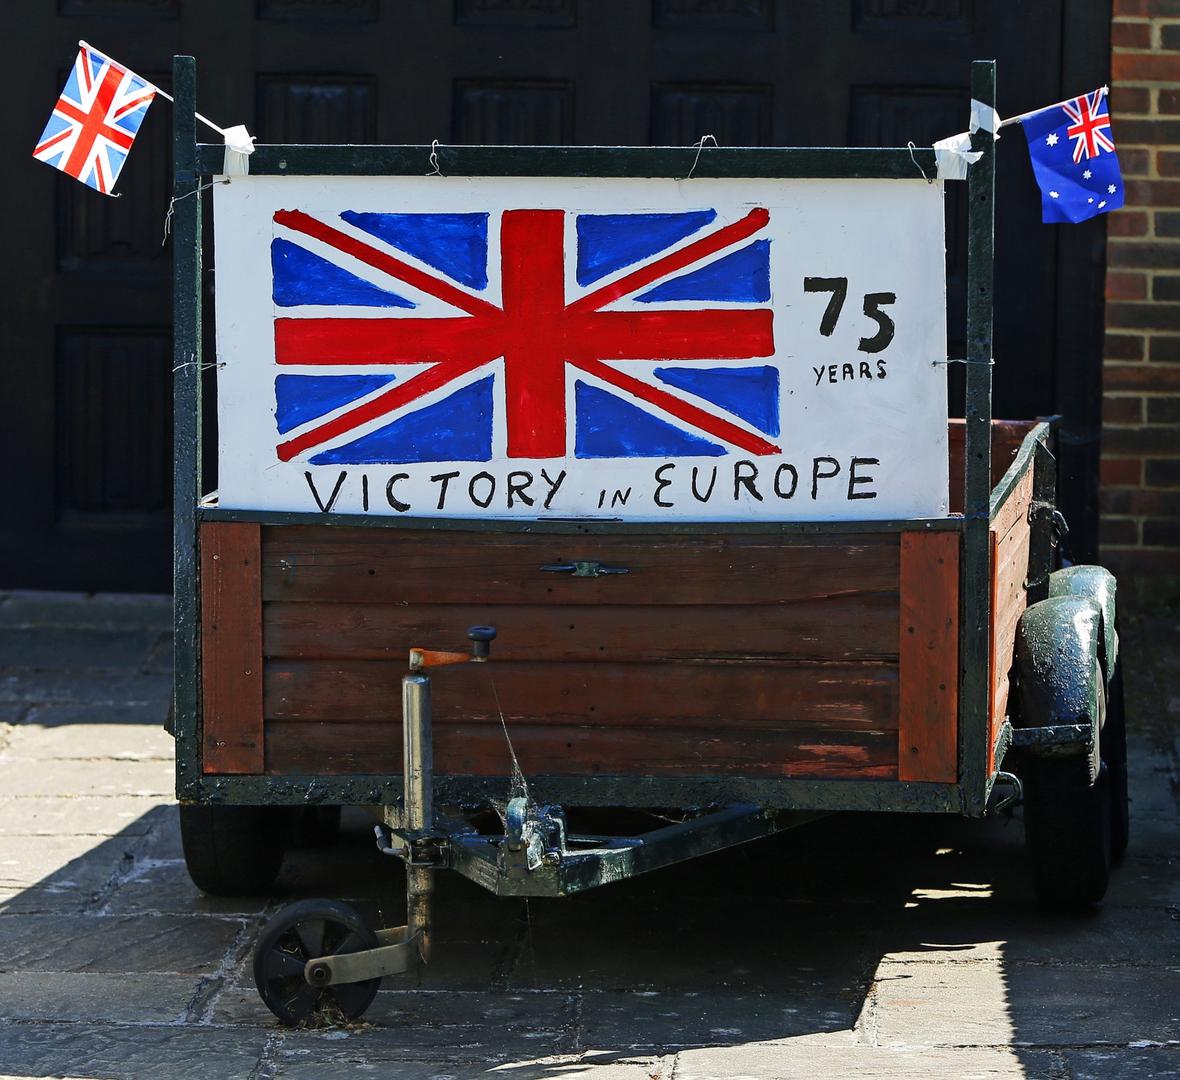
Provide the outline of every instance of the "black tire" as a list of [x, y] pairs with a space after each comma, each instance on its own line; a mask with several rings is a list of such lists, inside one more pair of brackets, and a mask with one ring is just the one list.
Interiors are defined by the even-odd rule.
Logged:
[[1122, 669], [1121, 663], [1117, 662], [1109, 686], [1106, 719], [1101, 738], [1101, 756], [1107, 767], [1110, 789], [1110, 841], [1112, 861], [1117, 863], [1123, 860], [1129, 843], [1130, 827], [1127, 763], [1127, 741]]
[[382, 979], [317, 988], [307, 982], [303, 974], [306, 961], [320, 957], [361, 951], [378, 947], [377, 938], [358, 913], [348, 905], [332, 900], [310, 899], [287, 906], [267, 923], [254, 952], [253, 969], [257, 989], [265, 1005], [284, 1025], [295, 1026], [320, 1013], [331, 1015], [334, 1008], [350, 1020], [360, 1017], [372, 1002]]
[[338, 805], [301, 807], [296, 810], [293, 845], [302, 848], [326, 848], [335, 843], [339, 833], [342, 807]]
[[275, 880], [282, 862], [290, 815], [286, 807], [202, 805], [182, 805], [180, 809], [180, 826], [184, 857], [189, 874], [195, 885], [204, 892], [216, 896], [252, 896], [265, 894]]
[[[1024, 764], [1024, 817], [1027, 849], [1031, 858], [1035, 888], [1040, 901], [1047, 906], [1069, 910], [1090, 907], [1101, 900], [1108, 886], [1111, 858], [1111, 776], [1096, 747], [1091, 755], [1056, 757], [1029, 755]], [[1105, 706], [1105, 696], [1099, 695], [1100, 718]]]

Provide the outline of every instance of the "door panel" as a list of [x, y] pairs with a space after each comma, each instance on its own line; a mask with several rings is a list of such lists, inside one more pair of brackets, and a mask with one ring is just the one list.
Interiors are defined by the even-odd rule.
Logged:
[[[723, 145], [921, 145], [965, 127], [970, 59], [996, 56], [1002, 113], [1017, 113], [1105, 81], [1110, 0], [1071, 3], [1066, 25], [1062, 0], [1020, 5], [994, 0], [800, 0], [254, 0], [204, 0], [58, 0], [23, 15], [24, 45], [10, 57], [32, 104], [13, 124], [9, 243], [23, 258], [6, 263], [3, 295], [11, 308], [0, 323], [0, 453], [13, 469], [0, 526], [0, 586], [167, 589], [170, 583], [169, 400], [170, 247], [161, 245], [170, 186], [170, 104], [153, 105], [112, 200], [54, 174], [28, 157], [82, 36], [164, 85], [173, 51], [197, 55], [201, 110], [224, 124], [245, 123], [266, 141], [653, 144], [691, 145], [709, 133]], [[1103, 254], [1101, 222], [1062, 231], [1044, 227], [1020, 132], [1012, 131], [998, 154], [995, 415], [1026, 416], [1066, 411], [1062, 495], [1082, 551], [1092, 531], [1100, 334], [1078, 332], [1101, 317], [1101, 277], [1088, 269]], [[949, 353], [962, 356], [965, 190], [948, 187]], [[216, 275], [206, 258], [206, 298]]]

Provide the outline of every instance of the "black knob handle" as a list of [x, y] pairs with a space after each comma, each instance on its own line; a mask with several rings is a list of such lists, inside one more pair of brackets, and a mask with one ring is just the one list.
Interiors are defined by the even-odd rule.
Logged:
[[490, 643], [497, 635], [496, 628], [488, 626], [473, 626], [468, 628], [468, 637], [473, 643], [473, 655], [476, 660], [487, 660], [490, 655]]

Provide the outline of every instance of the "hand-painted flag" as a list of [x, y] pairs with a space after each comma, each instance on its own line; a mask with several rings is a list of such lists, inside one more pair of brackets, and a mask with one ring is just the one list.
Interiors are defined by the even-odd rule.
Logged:
[[83, 45], [60, 97], [33, 153], [34, 157], [70, 175], [102, 193], [110, 195], [136, 135], [156, 92], [155, 87], [88, 46]]
[[498, 213], [380, 213], [345, 211], [331, 219], [289, 209], [275, 213], [271, 253], [275, 326], [277, 456], [321, 465], [461, 460], [702, 456], [774, 454], [779, 427], [779, 370], [763, 360], [774, 354], [767, 210], [759, 208], [723, 224], [714, 208], [674, 213], [589, 214], [555, 209], [511, 209]]
[[1105, 100], [1106, 92], [1104, 88], [1060, 105], [1054, 105], [1022, 120], [1035, 176], [1042, 193], [1043, 221], [1047, 223], [1079, 222], [1124, 206], [1124, 190]]

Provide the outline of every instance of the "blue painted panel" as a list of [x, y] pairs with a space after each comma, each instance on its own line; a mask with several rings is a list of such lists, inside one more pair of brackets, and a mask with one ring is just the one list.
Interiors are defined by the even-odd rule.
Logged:
[[487, 287], [488, 213], [428, 214], [389, 214], [346, 211], [340, 214], [342, 219], [400, 249], [448, 275], [452, 279], [475, 289]]
[[411, 301], [362, 279], [332, 263], [283, 238], [275, 238], [272, 242], [273, 301], [280, 306], [295, 306], [307, 304], [414, 308]]
[[731, 301], [740, 302], [765, 302], [770, 300], [769, 240], [759, 240], [692, 272], [666, 281], [635, 299], [647, 303], [674, 300]]
[[727, 452], [723, 447], [698, 436], [689, 434], [676, 427], [609, 393], [579, 381], [575, 387], [576, 421], [575, 455], [580, 458], [702, 456], [722, 456]]
[[648, 213], [603, 215], [583, 214], [578, 217], [576, 225], [578, 241], [576, 277], [579, 284], [583, 286], [669, 247], [712, 222], [716, 217], [716, 210], [681, 213]]
[[493, 376], [489, 376], [460, 390], [441, 401], [401, 418], [350, 443], [320, 453], [311, 459], [312, 464], [394, 464], [416, 462], [461, 460], [482, 461], [490, 460], [492, 455]]
[[312, 375], [280, 374], [275, 379], [276, 407], [276, 425], [279, 433], [285, 433], [309, 421], [329, 413], [378, 389], [395, 381], [396, 375]]
[[779, 406], [779, 374], [776, 368], [768, 366], [734, 368], [686, 368], [664, 367], [656, 368], [654, 373], [661, 381], [692, 393], [715, 404], [741, 418], [768, 435], [777, 436], [780, 431]]

